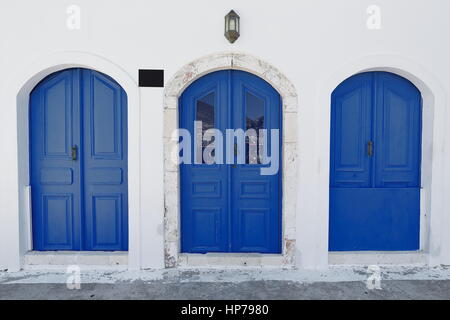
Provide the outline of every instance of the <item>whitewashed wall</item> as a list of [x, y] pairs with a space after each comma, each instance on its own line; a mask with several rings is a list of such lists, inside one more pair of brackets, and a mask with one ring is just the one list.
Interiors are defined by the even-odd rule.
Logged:
[[[247, 53], [258, 57], [279, 69], [295, 86], [299, 99], [298, 121], [299, 147], [299, 171], [297, 205], [297, 233], [296, 264], [300, 267], [322, 267], [327, 266], [329, 130], [329, 95], [338, 83], [354, 73], [370, 69], [394, 71], [413, 81], [424, 94], [424, 116], [429, 122], [428, 130], [429, 138], [424, 150], [424, 181], [427, 185], [424, 197], [425, 228], [427, 232], [422, 239], [431, 264], [450, 264], [450, 213], [445, 201], [450, 194], [449, 115], [450, 73], [450, 2], [446, 0], [335, 0], [297, 1], [235, 0], [225, 1], [195, 0], [190, 1], [106, 0], [43, 0], [37, 1], [5, 0], [0, 2], [0, 146], [2, 173], [0, 177], [0, 269], [16, 270], [20, 267], [28, 232], [24, 187], [27, 182], [26, 157], [27, 147], [18, 142], [26, 136], [25, 112], [16, 106], [26, 104], [26, 93], [47, 73], [69, 66], [83, 66], [95, 68], [112, 76], [123, 86], [132, 100], [128, 107], [133, 109], [129, 127], [133, 141], [130, 150], [130, 173], [135, 187], [131, 187], [130, 210], [134, 212], [130, 224], [130, 267], [164, 267], [163, 218], [163, 88], [137, 88], [137, 70], [147, 68], [164, 69], [167, 81], [186, 64], [202, 56], [225, 51]], [[241, 16], [241, 37], [231, 45], [223, 36], [223, 16], [232, 8]], [[68, 30], [66, 8], [73, 3], [81, 8], [81, 30]], [[381, 30], [369, 30], [366, 25], [368, 7], [374, 4], [381, 8]]]

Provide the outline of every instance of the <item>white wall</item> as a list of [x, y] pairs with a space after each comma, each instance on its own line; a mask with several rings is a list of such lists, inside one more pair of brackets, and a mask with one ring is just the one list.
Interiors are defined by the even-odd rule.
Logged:
[[[11, 99], [28, 79], [21, 79], [52, 54], [65, 51], [76, 51], [97, 55], [137, 82], [137, 70], [145, 68], [163, 68], [166, 81], [185, 64], [201, 56], [222, 51], [244, 52], [257, 56], [278, 68], [295, 85], [299, 98], [299, 186], [297, 209], [297, 262], [299, 266], [318, 267], [327, 265], [328, 155], [328, 98], [332, 86], [345, 79], [336, 79], [372, 67], [383, 68], [383, 63], [403, 71], [420, 82], [432, 97], [434, 111], [438, 111], [439, 119], [434, 118], [433, 141], [439, 141], [428, 153], [439, 178], [431, 183], [432, 204], [428, 205], [432, 236], [430, 247], [433, 263], [450, 263], [450, 219], [443, 195], [450, 194], [449, 177], [449, 129], [448, 96], [450, 92], [450, 43], [447, 39], [450, 32], [450, 2], [446, 0], [331, 0], [301, 1], [235, 0], [223, 1], [197, 0], [188, 1], [108, 0], [37, 0], [0, 1], [0, 151], [3, 172], [0, 177], [0, 268], [16, 269], [20, 266], [19, 229], [26, 230], [19, 219], [19, 186], [16, 104]], [[161, 267], [163, 263], [163, 199], [162, 150], [163, 88], [140, 88], [140, 203], [135, 205], [140, 211], [139, 255], [136, 264], [142, 267]], [[241, 16], [241, 37], [231, 45], [223, 36], [223, 16], [232, 8]], [[81, 30], [67, 30], [66, 25], [66, 8], [73, 3], [81, 7]], [[367, 7], [373, 3], [381, 7], [381, 30], [367, 30]]]

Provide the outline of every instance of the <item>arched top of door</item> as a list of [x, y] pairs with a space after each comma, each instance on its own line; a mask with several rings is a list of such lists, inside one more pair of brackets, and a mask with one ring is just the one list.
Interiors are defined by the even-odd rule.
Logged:
[[164, 108], [176, 108], [178, 98], [189, 85], [199, 78], [209, 73], [216, 71], [229, 69], [246, 71], [255, 75], [261, 78], [273, 86], [275, 90], [279, 93], [283, 101], [283, 110], [289, 112], [297, 112], [297, 92], [294, 86], [290, 80], [276, 68], [270, 64], [254, 56], [241, 53], [217, 53], [200, 58], [187, 64], [177, 71], [171, 79], [165, 84], [164, 99]]

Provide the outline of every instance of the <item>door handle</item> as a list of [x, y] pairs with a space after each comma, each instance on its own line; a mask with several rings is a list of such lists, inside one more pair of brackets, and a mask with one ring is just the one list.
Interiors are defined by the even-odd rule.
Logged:
[[373, 141], [369, 141], [367, 144], [367, 155], [370, 157], [374, 156], [373, 155]]
[[73, 161], [77, 160], [77, 154], [78, 149], [77, 145], [73, 145], [75, 146], [72, 146], [71, 150], [71, 154], [72, 160], [75, 160]]

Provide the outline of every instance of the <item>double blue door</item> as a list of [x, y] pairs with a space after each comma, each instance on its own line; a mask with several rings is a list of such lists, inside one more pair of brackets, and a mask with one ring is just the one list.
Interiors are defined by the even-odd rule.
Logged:
[[[245, 149], [234, 153], [233, 164], [209, 164], [202, 159], [196, 163], [180, 165], [181, 193], [181, 251], [192, 253], [221, 252], [248, 252], [277, 253], [281, 252], [281, 164], [277, 174], [270, 175], [261, 175], [261, 168], [267, 165], [260, 159], [250, 162], [249, 142], [246, 138]], [[280, 96], [267, 82], [247, 72], [227, 70], [210, 73], [197, 80], [186, 89], [180, 98], [179, 121], [180, 128], [187, 129], [194, 138], [194, 121], [202, 121], [201, 132], [205, 133], [208, 129], [215, 128], [221, 131], [225, 140], [226, 129], [256, 129], [274, 129], [281, 130]], [[245, 164], [237, 164], [238, 152], [245, 152]], [[269, 139], [265, 147], [269, 150], [274, 142]], [[280, 148], [282, 140], [276, 140]], [[194, 144], [192, 144], [192, 154], [194, 154]], [[241, 147], [235, 145], [235, 151]]]
[[331, 117], [330, 201], [329, 242], [329, 251], [374, 250], [419, 250], [420, 200], [421, 122], [421, 95], [417, 88], [409, 81], [399, 76], [385, 72], [368, 72], [355, 75], [339, 85], [332, 94]]
[[127, 97], [123, 89], [110, 77], [95, 71], [84, 69], [67, 69], [51, 75], [38, 84], [31, 93], [30, 102], [30, 175], [32, 195], [32, 204], [33, 244], [34, 250], [128, 250], [127, 151]]

